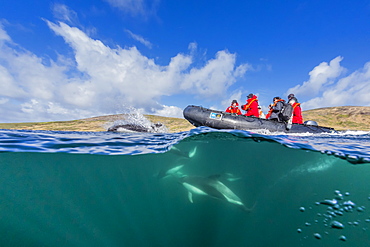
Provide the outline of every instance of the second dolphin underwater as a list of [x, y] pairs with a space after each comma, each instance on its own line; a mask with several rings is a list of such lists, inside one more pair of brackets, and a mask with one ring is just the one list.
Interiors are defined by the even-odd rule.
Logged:
[[180, 156], [187, 158], [191, 158], [194, 157], [197, 151], [197, 146], [196, 146], [188, 152], [183, 151], [173, 146], [172, 146], [169, 151], [174, 154]]
[[[193, 203], [193, 194], [205, 196], [223, 201], [231, 204], [236, 206], [242, 210], [246, 212], [250, 212], [255, 207], [247, 208], [239, 197], [228, 187], [223, 183], [219, 180], [222, 178], [229, 181], [235, 181], [241, 179], [240, 177], [237, 177], [230, 173], [226, 173], [214, 175], [206, 177], [189, 175], [184, 174], [181, 170], [186, 166], [182, 164], [180, 165], [176, 165], [166, 169], [167, 170], [162, 170], [156, 175], [160, 179], [171, 177], [176, 178], [178, 182], [179, 182], [185, 187], [188, 192], [188, 197], [190, 202]], [[175, 147], [171, 147], [170, 152], [179, 156], [187, 158], [193, 158], [197, 151], [197, 147], [195, 147], [191, 150], [189, 152], [185, 152]]]
[[[161, 169], [156, 175], [158, 179], [161, 179], [166, 178], [170, 176], [178, 176], [183, 173], [181, 173], [179, 170], [185, 165], [177, 165], [173, 166], [170, 166], [165, 169]], [[171, 153], [180, 157], [180, 158], [184, 158], [188, 159], [192, 158], [196, 155], [197, 151], [197, 146], [196, 146], [189, 151], [184, 151], [179, 149], [175, 147], [171, 147], [169, 151]]]
[[241, 209], [246, 212], [251, 212], [253, 208], [247, 208], [239, 197], [229, 188], [219, 180], [221, 175], [213, 175], [208, 177], [196, 176], [189, 176], [185, 175], [179, 178], [180, 183], [187, 189], [188, 193], [189, 202], [193, 203], [193, 194], [196, 194], [206, 196], [223, 201], [233, 204]]
[[[185, 187], [188, 192], [188, 197], [190, 202], [193, 203], [193, 194], [205, 196], [223, 201], [234, 205], [246, 212], [251, 212], [253, 208], [247, 208], [239, 197], [228, 187], [220, 181], [221, 175], [219, 174], [206, 177], [200, 176], [194, 176], [186, 175], [180, 171], [185, 165], [179, 165], [167, 171], [166, 176], [170, 176], [174, 177]], [[236, 181], [234, 180], [229, 180], [230, 173], [227, 173], [225, 177], [230, 181]]]

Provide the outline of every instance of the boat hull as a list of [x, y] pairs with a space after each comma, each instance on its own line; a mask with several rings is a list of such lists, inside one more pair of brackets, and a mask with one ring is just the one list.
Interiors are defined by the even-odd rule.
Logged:
[[298, 133], [331, 133], [335, 132], [334, 128], [301, 124], [292, 124], [291, 128], [287, 128], [287, 124], [286, 123], [270, 120], [248, 116], [241, 115], [237, 115], [215, 110], [205, 108], [198, 106], [190, 105], [185, 108], [183, 112], [184, 118], [188, 120], [192, 124], [197, 127], [201, 126], [205, 126], [217, 129], [237, 129], [250, 131], [259, 130], [267, 130], [271, 132]]

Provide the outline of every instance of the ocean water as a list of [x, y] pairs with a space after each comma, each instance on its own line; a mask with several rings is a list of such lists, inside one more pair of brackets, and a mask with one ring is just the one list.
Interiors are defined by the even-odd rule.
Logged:
[[[370, 246], [370, 137], [368, 132], [344, 132], [335, 134], [279, 135], [253, 133], [245, 131], [222, 131], [203, 127], [186, 132], [172, 134], [160, 133], [105, 133], [0, 130], [0, 246], [285, 246]], [[198, 183], [186, 188], [185, 178], [197, 178]], [[218, 185], [211, 192], [205, 184], [211, 181]], [[218, 190], [224, 198], [215, 199]], [[195, 193], [209, 192], [209, 196]], [[194, 193], [189, 197], [188, 189]], [[250, 208], [248, 212], [242, 208]]]

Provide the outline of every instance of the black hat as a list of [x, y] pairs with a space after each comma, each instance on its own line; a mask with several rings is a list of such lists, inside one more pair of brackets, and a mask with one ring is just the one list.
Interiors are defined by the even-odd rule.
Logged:
[[238, 103], [237, 100], [233, 100], [231, 104]]
[[293, 101], [297, 103], [298, 103], [298, 101], [296, 97], [291, 97], [290, 99], [289, 97], [289, 102], [293, 102]]
[[296, 96], [293, 94], [289, 94], [288, 97], [288, 99], [290, 99]]
[[252, 98], [254, 96], [251, 92], [247, 97], [248, 98]]

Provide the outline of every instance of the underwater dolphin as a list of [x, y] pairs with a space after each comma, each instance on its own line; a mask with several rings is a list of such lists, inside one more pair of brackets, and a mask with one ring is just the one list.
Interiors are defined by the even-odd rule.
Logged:
[[166, 170], [162, 170], [157, 174], [157, 178], [160, 179], [162, 179], [171, 176], [180, 177], [184, 175], [179, 171], [184, 165], [177, 165], [179, 166], [172, 167]]
[[169, 151], [172, 153], [183, 157], [190, 158], [194, 157], [197, 151], [197, 146], [196, 146], [191, 150], [188, 152], [183, 151], [174, 146], [172, 146]]
[[238, 207], [247, 212], [250, 212], [252, 209], [247, 208], [243, 203], [239, 197], [225, 185], [217, 179], [221, 176], [219, 175], [208, 176], [210, 177], [192, 176], [185, 176], [181, 177], [179, 181], [181, 182], [183, 186], [187, 189], [188, 193], [189, 202], [193, 203], [193, 193], [195, 194], [202, 195], [228, 202]]

